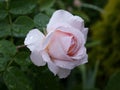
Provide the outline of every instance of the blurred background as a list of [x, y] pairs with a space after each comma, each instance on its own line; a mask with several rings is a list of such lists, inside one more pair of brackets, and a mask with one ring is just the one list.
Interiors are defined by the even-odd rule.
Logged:
[[[120, 90], [120, 0], [0, 0], [0, 90]], [[60, 79], [48, 70], [47, 66], [42, 67], [38, 67], [32, 64], [30, 58], [29, 59], [30, 52], [23, 44], [26, 35], [31, 29], [35, 28], [39, 28], [43, 33], [50, 18], [54, 11], [59, 9], [63, 9], [68, 11], [75, 15], [82, 17], [85, 21], [85, 26], [90, 28], [89, 29], [88, 37], [86, 45], [89, 58], [87, 64], [79, 66], [72, 70], [71, 74], [65, 79]]]

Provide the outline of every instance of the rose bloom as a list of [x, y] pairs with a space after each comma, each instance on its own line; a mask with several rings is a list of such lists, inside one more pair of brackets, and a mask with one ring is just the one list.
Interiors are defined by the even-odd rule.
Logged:
[[85, 28], [83, 19], [78, 16], [74, 16], [70, 13], [64, 10], [58, 10], [54, 12], [48, 24], [47, 25], [47, 34], [46, 36], [39, 31], [38, 29], [34, 29], [29, 32], [26, 37], [24, 42], [26, 46], [30, 49], [31, 53], [31, 55], [30, 57], [33, 63], [38, 66], [44, 66], [47, 62], [48, 68], [51, 69], [49, 70], [55, 74], [53, 75], [58, 75], [60, 79], [61, 78], [65, 78], [70, 74], [71, 70], [72, 69], [79, 65], [86, 63], [88, 59], [88, 54], [87, 56], [85, 45], [87, 36], [88, 28]]

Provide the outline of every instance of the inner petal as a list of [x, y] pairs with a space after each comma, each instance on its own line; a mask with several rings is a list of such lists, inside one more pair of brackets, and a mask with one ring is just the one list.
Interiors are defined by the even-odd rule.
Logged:
[[54, 59], [69, 60], [70, 60], [70, 59], [66, 52], [67, 52], [70, 46], [71, 40], [72, 37], [61, 31], [57, 30], [56, 30], [53, 35], [51, 40], [48, 46], [47, 50], [51, 58]]
[[72, 37], [71, 43], [69, 49], [67, 53], [69, 56], [72, 56], [78, 51], [79, 47], [78, 49], [77, 39], [74, 37]]

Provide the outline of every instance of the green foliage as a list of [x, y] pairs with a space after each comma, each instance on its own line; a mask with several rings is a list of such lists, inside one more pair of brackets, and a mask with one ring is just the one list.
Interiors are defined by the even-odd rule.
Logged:
[[34, 18], [34, 22], [37, 28], [41, 30], [44, 30], [42, 29], [46, 28], [46, 26], [49, 20], [49, 17], [47, 15], [41, 13], [37, 14]]
[[4, 57], [0, 56], [0, 72], [5, 70], [7, 65], [7, 63], [9, 60], [9, 58], [8, 57]]
[[[119, 58], [120, 60], [119, 52], [120, 48], [119, 47], [120, 38], [119, 37], [120, 31], [119, 33], [120, 15], [119, 17], [120, 11], [119, 13], [120, 7], [120, 1], [118, 0], [110, 0], [106, 7], [105, 8], [103, 13], [102, 14], [102, 20], [97, 23], [92, 27], [92, 31], [90, 30], [89, 29], [90, 34], [93, 33], [92, 39], [94, 39], [95, 40], [89, 41], [91, 38], [88, 38], [88, 42], [90, 42], [85, 45], [93, 52], [90, 52], [89, 57], [92, 57], [92, 60], [102, 60], [102, 62], [100, 62], [100, 67], [104, 68], [105, 69], [100, 72], [99, 72], [98, 68], [99, 64], [97, 63], [92, 67], [90, 59], [88, 65], [84, 65], [84, 66], [80, 68], [80, 67], [74, 69], [68, 78], [60, 80], [59, 78], [55, 76], [50, 72], [46, 66], [42, 67], [38, 67], [34, 65], [31, 63], [30, 56], [30, 51], [23, 45], [19, 44], [23, 44], [26, 34], [32, 29], [37, 28], [44, 33], [45, 33], [46, 26], [49, 21], [50, 17], [55, 10], [60, 9], [65, 9], [69, 11], [75, 15], [81, 16], [85, 21], [86, 25], [88, 26], [94, 23], [94, 21], [98, 19], [99, 17], [99, 11], [103, 10], [102, 8], [107, 0], [102, 0], [98, 2], [98, 0], [93, 0], [91, 1], [87, 0], [83, 0], [86, 2], [82, 3], [82, 6], [78, 8], [74, 6], [73, 1], [75, 0], [0, 0], [0, 90], [101, 90], [97, 88], [103, 88], [105, 87], [101, 78], [101, 76], [97, 83], [96, 81], [98, 73], [108, 73], [108, 75], [119, 69]], [[105, 89], [106, 90], [119, 90], [119, 83], [120, 85], [119, 78], [120, 74], [118, 71], [118, 73], [111, 77]], [[102, 82], [103, 87], [100, 87], [101, 83]], [[108, 81], [103, 81], [106, 82]]]
[[15, 21], [12, 26], [14, 36], [18, 37], [22, 37], [26, 36], [26, 35], [30, 29], [31, 30], [34, 26], [34, 23], [32, 19], [26, 16], [19, 16]]
[[[14, 44], [9, 41], [5, 40], [1, 40], [0, 43], [0, 54], [3, 54], [3, 56], [14, 56], [16, 53], [16, 48]], [[11, 53], [11, 51], [12, 51], [12, 52]]]
[[116, 73], [112, 75], [105, 89], [106, 90], [120, 90], [120, 72], [116, 72]]
[[3, 10], [0, 10], [0, 20], [4, 19], [4, 17], [5, 19], [8, 14], [7, 11]]
[[97, 75], [99, 65], [99, 61], [97, 61], [94, 67], [94, 69], [90, 69], [89, 67], [88, 71], [85, 65], [83, 65], [79, 66], [79, 68], [82, 73], [83, 86], [83, 90], [97, 90], [97, 88], [95, 88], [96, 77]]
[[[31, 63], [28, 57], [29, 53], [22, 51], [18, 53], [17, 54], [15, 57], [15, 62], [21, 66], [29, 66]], [[22, 56], [22, 57], [21, 58], [21, 56]]]
[[35, 0], [11, 0], [10, 3], [10, 13], [15, 14], [28, 14], [32, 12], [36, 5], [35, 2]]
[[38, 3], [40, 6], [40, 10], [43, 10], [41, 11], [46, 10], [47, 10], [47, 9], [52, 7], [54, 5], [55, 1], [56, 0], [39, 0]]
[[11, 34], [10, 31], [10, 25], [8, 23], [4, 22], [2, 23], [0, 23], [0, 38], [3, 37], [9, 36]]
[[[8, 61], [12, 60], [10, 59], [12, 58], [10, 57], [15, 55], [17, 51], [16, 52], [16, 48], [13, 43], [10, 42], [6, 40], [1, 40], [0, 43], [0, 71], [2, 71], [6, 69]], [[11, 51], [12, 51], [12, 52], [11, 53]]]
[[94, 40], [98, 40], [102, 43], [101, 44], [96, 46], [92, 51], [91, 56], [90, 54], [91, 59], [93, 56], [95, 60], [101, 60], [101, 66], [105, 69], [101, 71], [103, 72], [101, 73], [105, 74], [105, 72], [108, 76], [110, 75], [114, 72], [120, 69], [119, 65], [120, 61], [120, 57], [119, 53], [120, 47], [120, 37], [119, 39], [120, 31], [120, 26], [119, 28], [120, 22], [120, 0], [109, 0], [109, 1], [105, 8], [103, 13], [102, 14], [102, 20], [98, 21], [95, 25], [94, 24], [92, 28], [93, 34], [93, 38]]
[[5, 83], [9, 89], [10, 90], [32, 90], [32, 88], [30, 84], [29, 79], [27, 79], [27, 78], [21, 70], [16, 67], [9, 67], [5, 73], [4, 74], [4, 79]]

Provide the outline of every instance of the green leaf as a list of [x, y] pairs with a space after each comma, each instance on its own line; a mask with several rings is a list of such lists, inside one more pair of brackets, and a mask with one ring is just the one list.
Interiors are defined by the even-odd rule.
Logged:
[[10, 12], [13, 14], [23, 14], [21, 15], [25, 14], [28, 14], [32, 12], [36, 5], [35, 0], [11, 0], [10, 7]]
[[0, 10], [5, 10], [6, 6], [5, 0], [1, 0], [0, 3]]
[[8, 15], [7, 11], [3, 10], [0, 10], [0, 20], [4, 20], [2, 19], [6, 18], [7, 14]]
[[118, 73], [113, 74], [110, 79], [105, 89], [106, 90], [120, 90], [120, 72], [116, 72]]
[[54, 5], [55, 1], [56, 0], [39, 0], [40, 9], [43, 10], [45, 10], [52, 7]]
[[77, 10], [73, 12], [74, 14], [79, 16], [85, 20], [85, 22], [90, 22], [90, 17], [85, 13], [81, 11], [80, 11]]
[[97, 6], [91, 4], [85, 3], [80, 4], [82, 5], [82, 7], [88, 8], [98, 11], [102, 13], [103, 11], [103, 9]]
[[31, 63], [31, 60], [29, 58], [29, 53], [28, 53], [24, 51], [17, 53], [18, 54], [14, 57], [15, 59], [15, 61], [19, 66], [20, 64], [21, 68], [25, 70]]
[[84, 89], [86, 90], [89, 89], [87, 90], [91, 89], [95, 89], [95, 85], [97, 73], [98, 72], [99, 62], [100, 64], [99, 60], [97, 61], [96, 62], [96, 63], [94, 67], [95, 68], [91, 70], [89, 67], [88, 72], [86, 66], [84, 65], [79, 66], [80, 71], [81, 69], [82, 74], [83, 88]]
[[93, 41], [91, 42], [86, 44], [86, 47], [89, 48], [102, 44], [101, 43], [100, 41]]
[[9, 41], [5, 40], [1, 40], [0, 43], [0, 54], [2, 54], [4, 56], [14, 56], [17, 51], [15, 45]]
[[34, 80], [32, 81], [34, 84], [34, 88], [35, 86], [34, 90], [64, 90], [62, 85], [60, 83], [58, 78], [55, 78], [57, 77], [52, 74], [54, 73], [51, 73], [46, 67], [42, 67], [35, 69], [33, 66], [32, 69], [30, 72], [32, 72], [33, 76], [32, 78], [31, 76], [31, 80]]
[[45, 13], [50, 16], [55, 12], [55, 9], [49, 8], [45, 10]]
[[35, 26], [41, 30], [44, 30], [42, 29], [46, 28], [46, 26], [49, 20], [49, 17], [48, 16], [41, 13], [37, 14], [34, 18], [34, 23], [37, 25]]
[[4, 22], [0, 23], [0, 38], [3, 37], [5, 37], [11, 34], [10, 31], [10, 25], [6, 23], [2, 23]]
[[5, 73], [4, 74], [4, 78], [3, 76], [6, 85], [9, 89], [10, 90], [32, 90], [32, 88], [29, 81], [22, 71], [16, 67], [9, 67]]
[[92, 88], [90, 89], [83, 89], [86, 90], [100, 90], [97, 88]]
[[0, 71], [4, 71], [7, 65], [7, 63], [9, 60], [9, 58], [0, 56]]
[[26, 35], [30, 29], [31, 30], [34, 26], [34, 23], [32, 19], [26, 16], [21, 16], [17, 18], [15, 22], [14, 22], [12, 26], [13, 30], [13, 32], [14, 36], [18, 37], [22, 37], [26, 36]]
[[0, 0], [0, 2], [4, 2], [6, 0]]

